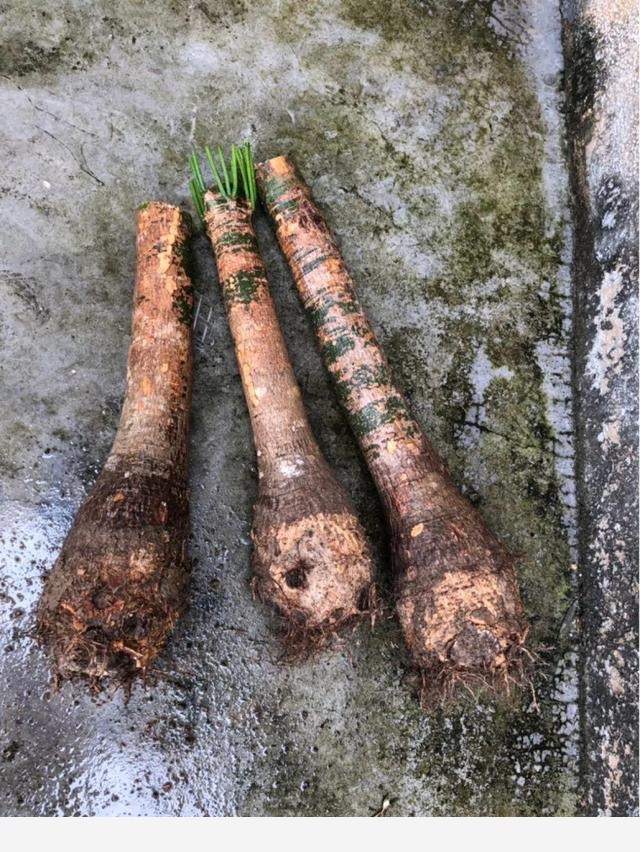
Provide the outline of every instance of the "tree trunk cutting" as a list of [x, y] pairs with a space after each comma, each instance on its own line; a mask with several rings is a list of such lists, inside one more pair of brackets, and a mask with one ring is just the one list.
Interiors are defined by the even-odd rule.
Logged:
[[47, 577], [37, 616], [39, 634], [49, 650], [57, 679], [85, 677], [96, 690], [109, 678], [117, 684], [129, 684], [134, 675], [145, 673], [163, 646], [186, 605], [190, 568], [188, 553], [189, 519], [187, 455], [192, 376], [191, 324], [192, 310], [192, 287], [183, 262], [190, 231], [188, 215], [168, 204], [151, 202], [137, 212], [137, 269], [125, 399], [114, 444], [99, 476], [79, 510], [56, 563]]
[[432, 704], [448, 699], [457, 683], [509, 690], [511, 684], [520, 679], [526, 654], [522, 649], [528, 628], [520, 597], [513, 558], [490, 531], [479, 513], [454, 485], [444, 465], [392, 381], [387, 361], [356, 295], [352, 281], [335, 240], [308, 187], [286, 157], [276, 157], [257, 166], [257, 184], [294, 277], [301, 299], [314, 327], [325, 362], [382, 499], [391, 529], [397, 610], [409, 652], [422, 677], [425, 703]]
[[335, 634], [341, 626], [372, 610], [375, 599], [370, 548], [347, 493], [327, 464], [312, 433], [276, 314], [252, 223], [253, 207], [250, 197], [225, 197], [220, 191], [210, 190], [203, 193], [205, 223], [216, 257], [220, 285], [226, 307], [252, 427], [257, 457], [259, 488], [252, 529], [254, 587], [260, 598], [274, 606], [287, 622], [289, 653], [308, 652]]

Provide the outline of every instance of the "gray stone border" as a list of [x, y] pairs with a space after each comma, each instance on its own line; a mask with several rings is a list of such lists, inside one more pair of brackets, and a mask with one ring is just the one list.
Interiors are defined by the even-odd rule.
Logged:
[[637, 149], [638, 9], [635, 0], [608, 3], [597, 0], [569, 0], [563, 4], [569, 156], [574, 208], [574, 381], [582, 631], [581, 702], [583, 808], [590, 815], [630, 815], [638, 812], [638, 691], [637, 670], [638, 621], [637, 594], [638, 558], [638, 373], [637, 369], [638, 197]]

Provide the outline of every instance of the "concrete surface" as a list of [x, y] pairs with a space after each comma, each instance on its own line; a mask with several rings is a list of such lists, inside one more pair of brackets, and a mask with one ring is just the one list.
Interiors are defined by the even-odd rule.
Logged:
[[[576, 499], [572, 413], [572, 221], [564, 117], [562, 22], [558, 2], [427, 2], [374, 0], [145, 2], [16, 2], [3, 8], [0, 60], [3, 253], [0, 275], [0, 400], [0, 577], [1, 647], [0, 813], [7, 815], [370, 815], [389, 797], [392, 815], [569, 814], [580, 812], [579, 660]], [[428, 717], [419, 710], [394, 617], [345, 638], [340, 648], [302, 666], [281, 665], [273, 617], [248, 592], [251, 508], [257, 486], [249, 426], [208, 245], [196, 238], [195, 283], [203, 299], [195, 373], [191, 462], [194, 575], [191, 606], [148, 684], [136, 686], [128, 705], [119, 694], [92, 701], [77, 684], [52, 695], [46, 659], [33, 641], [33, 616], [41, 585], [76, 510], [110, 448], [122, 398], [134, 269], [134, 208], [149, 198], [188, 203], [186, 162], [191, 146], [251, 139], [258, 157], [292, 152], [325, 207], [395, 373], [458, 481], [509, 545], [523, 556], [519, 569], [538, 659], [534, 692], [502, 705], [468, 699], [458, 709]], [[258, 219], [259, 235], [292, 358], [319, 443], [353, 495], [377, 549], [381, 582], [389, 582], [384, 525], [377, 499], [331, 390], [268, 222]]]
[[638, 790], [638, 241], [638, 6], [630, 0], [567, 3], [566, 48], [567, 52], [569, 120], [576, 234], [574, 259], [576, 416], [580, 522], [581, 607], [583, 624], [582, 683], [582, 779], [588, 813], [622, 815], [637, 812]]

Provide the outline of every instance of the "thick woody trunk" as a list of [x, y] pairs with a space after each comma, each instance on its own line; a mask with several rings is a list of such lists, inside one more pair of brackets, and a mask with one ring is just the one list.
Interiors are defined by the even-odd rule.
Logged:
[[275, 312], [252, 223], [252, 209], [245, 200], [228, 200], [211, 190], [205, 196], [207, 230], [215, 252], [221, 289], [226, 307], [252, 427], [258, 462], [259, 488], [252, 531], [254, 587], [261, 598], [275, 606], [287, 621], [292, 648], [302, 642], [311, 647], [334, 633], [340, 625], [369, 610], [372, 597], [372, 563], [365, 535], [344, 488], [339, 484], [324, 459], [312, 433]]
[[519, 649], [528, 632], [512, 558], [485, 525], [478, 511], [457, 491], [444, 466], [393, 383], [384, 354], [359, 303], [351, 279], [335, 241], [307, 186], [286, 158], [278, 157], [257, 166], [257, 181], [264, 203], [275, 223], [278, 240], [292, 270], [301, 298], [315, 328], [323, 357], [386, 508], [391, 531], [397, 595], [397, 609], [408, 648], [417, 667], [422, 671], [429, 694], [438, 699], [459, 680], [509, 685]]
[[52, 656], [57, 678], [86, 676], [94, 689], [107, 677], [126, 684], [135, 673], [144, 673], [161, 649], [186, 603], [190, 566], [188, 555], [189, 515], [187, 472], [187, 450], [192, 368], [191, 337], [192, 288], [183, 264], [189, 232], [188, 217], [179, 208], [152, 202], [137, 212], [137, 269], [125, 399], [115, 441], [101, 473], [78, 512], [59, 557], [47, 579], [38, 612], [38, 629]]

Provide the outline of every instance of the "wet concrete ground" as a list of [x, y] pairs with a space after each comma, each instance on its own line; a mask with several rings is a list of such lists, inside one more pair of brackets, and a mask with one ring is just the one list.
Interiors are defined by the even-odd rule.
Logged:
[[[0, 70], [5, 119], [1, 128], [3, 256], [0, 274], [0, 397], [5, 405], [0, 424], [0, 554], [1, 670], [0, 813], [7, 815], [372, 815], [388, 796], [389, 815], [570, 814], [579, 809], [576, 546], [574, 441], [571, 412], [571, 221], [563, 119], [561, 23], [558, 3], [393, 2], [349, 0], [161, 3], [127, 2], [13, 4], [4, 15]], [[195, 237], [195, 284], [204, 304], [198, 319], [191, 457], [194, 574], [190, 608], [147, 684], [136, 686], [128, 704], [120, 693], [92, 700], [78, 684], [52, 693], [46, 659], [33, 641], [34, 609], [42, 584], [74, 515], [108, 452], [117, 425], [123, 389], [134, 270], [134, 209], [152, 197], [189, 206], [186, 162], [192, 147], [250, 139], [259, 158], [291, 152], [326, 210], [396, 376], [458, 482], [513, 550], [524, 555], [518, 568], [539, 660], [533, 692], [501, 704], [467, 698], [456, 709], [426, 717], [419, 708], [394, 615], [345, 638], [341, 646], [305, 665], [282, 665], [275, 620], [249, 593], [249, 532], [257, 478], [249, 426], [210, 251], [203, 236]], [[354, 498], [377, 549], [380, 582], [389, 589], [386, 534], [375, 492], [330, 387], [268, 222], [258, 219], [258, 230], [282, 324], [311, 420], [323, 450]]]

